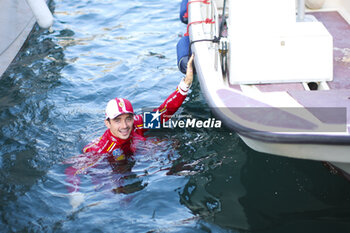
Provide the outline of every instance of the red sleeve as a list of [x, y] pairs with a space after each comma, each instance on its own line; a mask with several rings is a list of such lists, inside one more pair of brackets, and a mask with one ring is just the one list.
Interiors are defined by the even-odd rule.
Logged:
[[[160, 114], [161, 112], [160, 118], [161, 122], [168, 121], [172, 116], [181, 106], [186, 97], [189, 90], [190, 86], [186, 85], [183, 79], [180, 83], [175, 91], [169, 95], [167, 99], [157, 108], [153, 109], [153, 112], [159, 111]], [[138, 134], [143, 135], [144, 132], [148, 130], [143, 128], [143, 116], [141, 115], [136, 115], [134, 118], [134, 124], [135, 130]]]
[[102, 138], [100, 137], [101, 138], [96, 138], [96, 139], [89, 143], [84, 147], [82, 151], [83, 153], [94, 152], [98, 152], [98, 151], [100, 148], [99, 144]]
[[153, 110], [153, 112], [156, 112], [157, 110], [161, 113], [160, 118], [161, 122], [168, 121], [172, 116], [181, 106], [186, 97], [186, 95], [182, 95], [177, 88], [159, 107]]
[[147, 130], [143, 128], [143, 117], [140, 113], [140, 115], [135, 115], [134, 118], [134, 129], [136, 133], [137, 134], [143, 136], [143, 133]]
[[184, 78], [180, 83], [175, 91], [157, 108], [152, 111], [156, 112], [158, 110], [161, 114], [161, 122], [168, 121], [172, 116], [181, 106], [186, 97], [190, 87], [184, 83]]
[[68, 184], [67, 188], [70, 193], [78, 191], [79, 189], [80, 180], [79, 175], [83, 173], [87, 172], [88, 169], [95, 166], [100, 161], [106, 157], [104, 155], [98, 154], [94, 152], [90, 152], [90, 153], [81, 154], [77, 156], [72, 157], [68, 159], [63, 163], [67, 164], [71, 164], [71, 166], [70, 166], [65, 169], [66, 181]]
[[99, 153], [104, 153], [106, 148], [106, 146], [108, 142], [108, 131], [110, 130], [106, 130], [104, 134], [100, 137], [95, 139], [84, 147], [82, 151], [84, 153], [92, 152]]
[[65, 169], [65, 171], [66, 179], [65, 179], [68, 184], [67, 187], [69, 193], [75, 192], [79, 191], [80, 178], [77, 175], [78, 169], [77, 169], [72, 166]]

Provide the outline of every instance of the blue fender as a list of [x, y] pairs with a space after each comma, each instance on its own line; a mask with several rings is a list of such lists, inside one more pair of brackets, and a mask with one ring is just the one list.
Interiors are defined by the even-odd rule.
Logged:
[[184, 17], [187, 12], [187, 8], [188, 0], [182, 0], [182, 1], [180, 9], [180, 19], [183, 23], [187, 24], [188, 22], [188, 18], [186, 17]]
[[188, 61], [190, 56], [190, 43], [189, 36], [183, 36], [179, 41], [177, 44], [177, 64], [179, 69], [182, 73], [186, 74], [187, 66]]

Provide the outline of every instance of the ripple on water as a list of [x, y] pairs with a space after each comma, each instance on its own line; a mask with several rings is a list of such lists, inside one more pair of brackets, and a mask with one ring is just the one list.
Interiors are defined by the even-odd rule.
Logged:
[[[64, 169], [68, 166], [62, 162], [80, 153], [84, 145], [104, 132], [105, 128], [103, 124], [105, 103], [118, 95], [130, 99], [139, 114], [143, 108], [159, 106], [174, 89], [183, 75], [177, 70], [175, 47], [180, 35], [184, 33], [187, 27], [178, 21], [179, 1], [152, 1], [148, 0], [128, 1], [103, 0], [77, 1], [56, 0], [51, 6], [55, 13], [55, 23], [51, 32], [35, 28], [31, 36], [8, 70], [0, 79], [0, 226], [4, 231], [45, 232], [86, 231], [99, 232], [114, 232], [119, 229], [123, 232], [234, 232], [238, 231], [247, 232], [261, 231], [270, 232], [302, 232], [305, 223], [310, 230], [314, 226], [318, 226], [318, 232], [347, 232], [349, 219], [350, 191], [348, 183], [341, 177], [330, 173], [319, 162], [292, 160], [254, 152], [245, 146], [236, 134], [226, 131], [218, 131], [207, 129], [174, 129], [149, 133], [147, 142], [140, 147], [135, 156], [135, 161], [130, 162], [131, 171], [116, 173], [105, 159], [81, 178], [81, 189], [85, 201], [75, 209], [70, 206]], [[200, 91], [200, 84], [195, 80], [190, 94], [179, 112], [203, 119], [213, 117]]]

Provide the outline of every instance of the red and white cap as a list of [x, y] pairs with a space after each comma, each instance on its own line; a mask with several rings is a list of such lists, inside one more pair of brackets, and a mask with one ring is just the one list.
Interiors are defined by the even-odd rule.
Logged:
[[129, 100], [122, 98], [117, 98], [110, 100], [108, 103], [105, 111], [106, 119], [113, 119], [119, 116], [120, 115], [128, 113], [134, 114], [133, 108], [132, 105]]

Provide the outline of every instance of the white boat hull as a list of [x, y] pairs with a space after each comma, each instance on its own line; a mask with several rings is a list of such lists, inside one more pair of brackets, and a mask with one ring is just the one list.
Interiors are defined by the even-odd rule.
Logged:
[[[246, 118], [239, 117], [234, 111], [226, 114], [223, 112], [230, 112], [230, 108], [250, 108], [267, 106], [273, 108], [299, 108], [307, 111], [307, 107], [340, 107], [345, 109], [345, 115], [350, 116], [350, 104], [348, 100], [350, 93], [349, 85], [345, 84], [349, 72], [342, 68], [348, 66], [348, 55], [342, 52], [339, 46], [347, 46], [335, 41], [334, 51], [335, 77], [330, 86], [325, 82], [319, 84], [320, 91], [310, 92], [307, 82], [284, 85], [277, 84], [274, 91], [267, 90], [271, 86], [247, 85], [232, 85], [221, 73], [221, 68], [217, 44], [206, 42], [197, 42], [192, 45], [192, 50], [195, 54], [195, 61], [198, 77], [202, 91], [210, 107], [214, 109], [222, 108], [214, 112], [216, 117], [223, 120], [227, 127], [237, 132], [244, 142], [253, 149], [260, 152], [293, 158], [328, 162], [345, 172], [346, 176], [350, 177], [350, 137], [349, 133], [350, 127], [349, 117], [344, 117], [340, 125], [343, 129], [336, 132], [318, 130], [300, 131], [295, 131], [293, 137], [291, 132], [283, 134], [284, 130], [270, 131], [266, 135], [269, 139], [264, 138], [266, 128], [258, 126], [253, 129]], [[205, 24], [193, 24], [190, 28], [190, 41], [212, 38], [217, 35], [217, 27]], [[189, 11], [189, 23], [213, 17], [218, 20], [214, 9], [207, 9], [203, 3], [191, 4]], [[346, 19], [342, 24], [350, 21], [347, 16], [350, 10], [338, 0], [341, 14]], [[323, 122], [320, 118], [312, 120], [314, 116], [303, 119], [312, 124], [322, 126]], [[332, 13], [326, 16], [340, 20], [337, 14]], [[334, 3], [326, 1], [325, 6], [335, 7]], [[328, 105], [324, 105], [322, 99], [318, 97], [326, 98]], [[338, 37], [344, 32], [342, 32], [335, 37]], [[344, 50], [348, 51], [349, 47]]]
[[246, 137], [239, 135], [244, 142], [251, 148], [259, 152], [277, 155], [293, 158], [300, 159], [304, 159], [320, 161], [325, 161], [329, 162], [338, 168], [339, 168], [348, 174], [350, 174], [350, 166], [349, 155], [350, 149], [349, 145], [333, 145], [311, 144], [301, 144], [281, 143], [277, 143], [265, 142], [260, 140], [256, 140]]
[[[29, 5], [25, 0], [21, 1], [7, 0], [0, 0], [0, 77], [1, 77], [13, 60], [23, 45], [34, 26], [36, 21], [36, 19]], [[40, 16], [40, 26], [50, 27], [53, 22], [53, 18], [45, 3], [48, 1], [41, 0], [41, 5], [45, 5], [46, 9], [44, 17]], [[36, 2], [36, 5], [38, 5], [37, 1], [30, 0], [29, 2]]]

